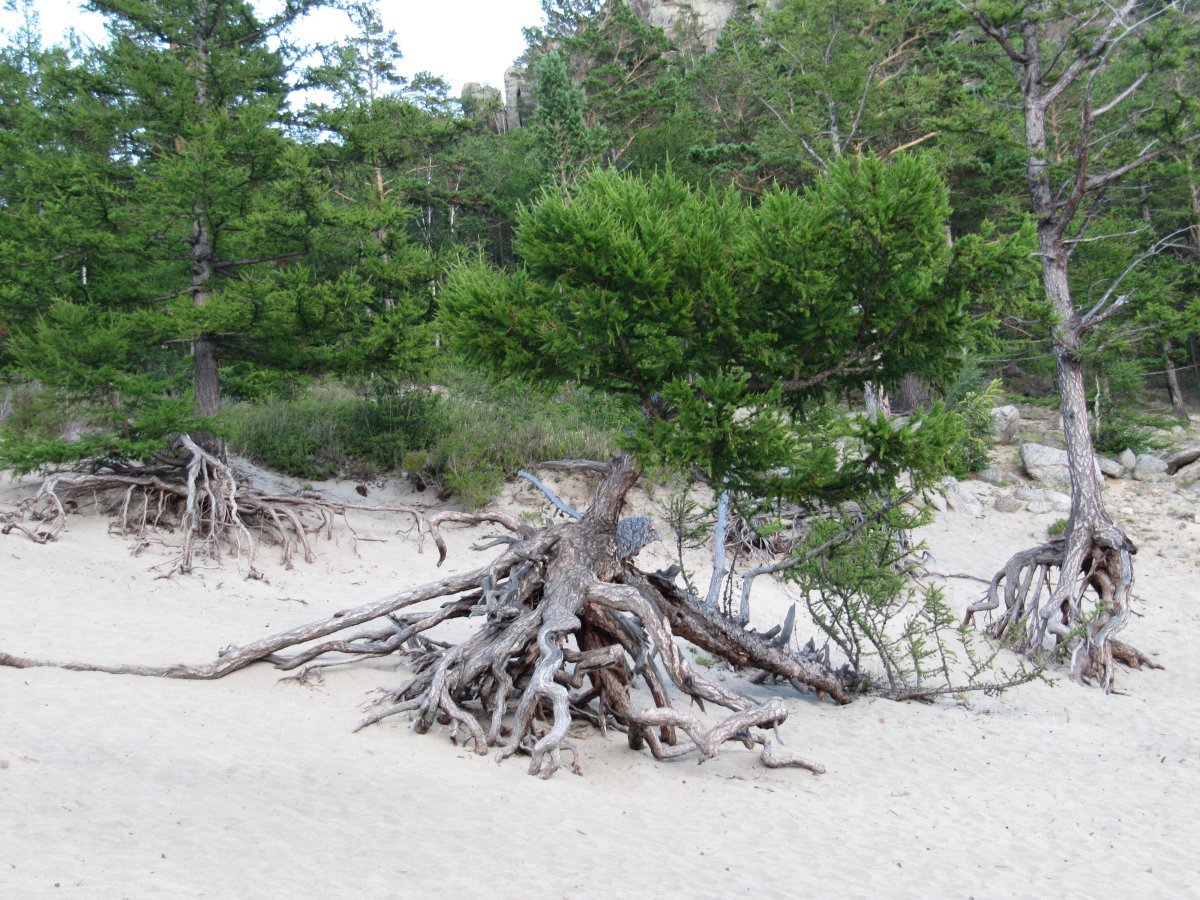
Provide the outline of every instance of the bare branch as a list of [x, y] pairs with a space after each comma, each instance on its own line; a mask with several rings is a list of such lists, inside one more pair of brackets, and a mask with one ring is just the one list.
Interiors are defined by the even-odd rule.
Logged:
[[1154, 146], [1157, 142], [1157, 138], [1133, 160], [1102, 175], [1086, 177], [1083, 183], [1083, 191], [1089, 193], [1100, 189], [1119, 180], [1126, 175], [1165, 154], [1171, 148], [1164, 146]]
[[1146, 225], [1137, 229], [1088, 237], [1081, 237], [1063, 240], [1063, 244], [1074, 245], [1099, 241], [1120, 237], [1137, 235], [1147, 230]]
[[1000, 46], [1013, 62], [1024, 67], [1029, 61], [1029, 57], [1017, 50], [1003, 30], [997, 26], [981, 12], [970, 7], [963, 0], [959, 0], [959, 5], [962, 9], [970, 14], [984, 32]]
[[726, 574], [725, 567], [725, 554], [728, 525], [728, 511], [730, 495], [728, 490], [723, 490], [719, 496], [716, 513], [716, 523], [713, 536], [713, 555], [714, 559], [712, 573], [708, 590], [705, 600], [706, 609], [712, 610], [716, 609], [721, 584]]
[[[1100, 34], [1095, 39], [1090, 48], [1082, 53], [1070, 63], [1059, 78], [1041, 95], [1040, 104], [1043, 109], [1048, 108], [1089, 66], [1103, 55], [1114, 40], [1114, 36], [1137, 5], [1138, 0], [1127, 0], [1119, 9], [1112, 9], [1113, 16]], [[1156, 12], [1146, 19], [1124, 27], [1124, 31], [1117, 40], [1132, 32], [1143, 24], [1160, 13]]]
[[1184, 227], [1169, 234], [1157, 241], [1145, 252], [1132, 261], [1112, 283], [1090, 311], [1081, 318], [1085, 330], [1093, 329], [1111, 316], [1128, 301], [1131, 293], [1120, 295], [1114, 299], [1117, 290], [1126, 277], [1145, 261], [1169, 249], [1188, 246], [1174, 241], [1175, 238], [1187, 232], [1188, 228]]
[[567, 505], [558, 497], [556, 493], [535, 476], [523, 470], [517, 471], [517, 476], [526, 480], [542, 492], [553, 506], [569, 517], [576, 520], [581, 519], [581, 514]]
[[1139, 75], [1137, 79], [1110, 101], [1094, 110], [1091, 114], [1092, 119], [1098, 118], [1110, 111], [1138, 90], [1138, 89], [1146, 80], [1150, 73], [1144, 72]]

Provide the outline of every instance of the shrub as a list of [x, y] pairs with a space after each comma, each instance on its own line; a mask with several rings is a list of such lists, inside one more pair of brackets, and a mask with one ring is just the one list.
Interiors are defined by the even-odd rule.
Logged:
[[253, 460], [299, 478], [319, 479], [345, 475], [366, 478], [378, 473], [401, 470], [407, 452], [426, 449], [446, 426], [442, 400], [423, 387], [359, 396], [343, 388], [323, 386], [295, 399], [274, 399], [232, 406], [223, 417], [224, 432], [235, 449]]
[[951, 444], [953, 448], [948, 463], [949, 470], [957, 477], [962, 477], [972, 472], [980, 471], [988, 465], [990, 460], [992, 428], [991, 411], [998, 403], [1000, 381], [993, 381], [985, 387], [965, 393], [952, 407], [958, 421], [958, 436]]
[[564, 458], [608, 459], [616, 450], [614, 437], [628, 418], [628, 407], [606, 395], [573, 387], [551, 393], [511, 379], [495, 384], [475, 374], [459, 372], [447, 379], [449, 394], [445, 402], [446, 430], [430, 445], [428, 469], [442, 480], [443, 487], [469, 508], [481, 506], [496, 496], [506, 477], [539, 461]]
[[614, 437], [628, 417], [628, 409], [605, 395], [572, 387], [554, 393], [511, 380], [496, 384], [470, 372], [452, 371], [441, 373], [447, 387], [444, 396], [425, 387], [362, 396], [341, 385], [323, 385], [293, 399], [275, 399], [232, 406], [223, 417], [225, 432], [235, 450], [262, 464], [300, 478], [319, 479], [347, 475], [362, 479], [386, 472], [406, 472], [421, 486], [437, 484], [468, 508], [482, 507], [496, 496], [507, 477], [539, 461], [560, 458], [609, 458], [615, 451]]

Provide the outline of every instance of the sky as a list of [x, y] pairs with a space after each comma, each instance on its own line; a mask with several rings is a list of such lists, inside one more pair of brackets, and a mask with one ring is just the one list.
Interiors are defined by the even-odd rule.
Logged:
[[[542, 24], [540, 0], [379, 0], [386, 28], [395, 31], [404, 57], [398, 69], [408, 76], [424, 69], [449, 81], [453, 96], [458, 96], [465, 82], [484, 82], [502, 88], [503, 71], [525, 50], [521, 27]], [[85, 41], [102, 42], [104, 34], [101, 16], [83, 11], [80, 4], [66, 0], [35, 0], [45, 45], [60, 43], [69, 29], [74, 27]], [[319, 10], [300, 23], [292, 32], [299, 42], [330, 42], [346, 34], [349, 27], [344, 15], [331, 10]], [[0, 8], [0, 29], [11, 32], [19, 22], [18, 16]], [[267, 0], [255, 0], [261, 11], [274, 5]]]

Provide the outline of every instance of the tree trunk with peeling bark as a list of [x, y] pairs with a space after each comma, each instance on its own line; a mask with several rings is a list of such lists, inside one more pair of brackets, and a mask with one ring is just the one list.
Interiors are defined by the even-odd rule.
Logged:
[[[997, 25], [984, 12], [972, 7], [973, 17], [1014, 63], [1021, 95], [1027, 157], [1027, 184], [1036, 223], [1045, 294], [1053, 310], [1052, 338], [1063, 428], [1071, 482], [1071, 511], [1063, 537], [1017, 555], [992, 580], [985, 598], [968, 609], [964, 624], [970, 624], [976, 614], [998, 609], [1002, 583], [1005, 609], [988, 627], [993, 637], [1013, 639], [1017, 649], [1038, 656], [1049, 643], [1068, 650], [1072, 678], [1098, 681], [1107, 692], [1113, 685], [1113, 657], [1137, 666], [1149, 660], [1115, 638], [1131, 616], [1134, 545], [1105, 510], [1089, 426], [1081, 351], [1087, 333], [1124, 302], [1120, 297], [1082, 317], [1073, 304], [1069, 280], [1070, 246], [1065, 235], [1084, 201], [1164, 150], [1154, 150], [1095, 175], [1089, 155], [1094, 123], [1134, 94], [1143, 78], [1107, 102], [1093, 105], [1093, 73], [1107, 62], [1107, 51], [1136, 25], [1140, 3], [1130, 0], [1118, 8], [1097, 6], [1095, 15], [1078, 26], [1081, 30], [1099, 23], [1074, 58], [1046, 67], [1041, 42], [1053, 24], [1050, 3], [1033, 4], [1014, 26]], [[1065, 91], [1075, 83], [1085, 84], [1073, 176], [1064, 189], [1052, 182], [1046, 119]], [[1084, 608], [1088, 590], [1095, 592], [1096, 608]], [[1054, 571], [1058, 579], [1041, 599]]]

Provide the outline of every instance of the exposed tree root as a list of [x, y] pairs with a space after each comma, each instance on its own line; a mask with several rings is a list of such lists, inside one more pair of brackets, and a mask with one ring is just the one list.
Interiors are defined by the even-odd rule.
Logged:
[[[75, 670], [192, 679], [216, 679], [256, 661], [267, 661], [305, 681], [325, 667], [364, 657], [404, 654], [413, 674], [406, 684], [381, 693], [361, 725], [365, 726], [407, 713], [416, 732], [425, 732], [438, 725], [448, 728], [451, 738], [482, 754], [495, 748], [498, 759], [527, 753], [530, 773], [547, 778], [564, 765], [564, 753], [577, 768], [570, 740], [572, 723], [583, 721], [625, 732], [630, 745], [665, 761], [692, 754], [709, 759], [728, 741], [759, 748], [766, 766], [795, 766], [822, 773], [818, 764], [779, 752], [764, 733], [787, 718], [787, 707], [777, 697], [761, 703], [729, 689], [694, 670], [676, 642], [681, 636], [725, 659], [846, 702], [850, 687], [818, 662], [792, 653], [785, 645], [748, 631], [685, 595], [667, 577], [643, 574], [631, 563], [630, 535], [645, 534], [638, 522], [632, 529], [618, 521], [623, 499], [640, 474], [631, 460], [621, 459], [601, 481], [592, 504], [577, 521], [560, 522], [537, 531], [506, 515], [446, 513], [433, 517], [427, 525], [445, 558], [439, 527], [448, 521], [497, 523], [508, 531], [499, 555], [484, 567], [390, 595], [364, 606], [239, 647], [229, 647], [208, 665], [124, 666], [59, 663], [0, 654], [0, 664], [19, 667], [54, 665]], [[449, 619], [479, 617], [477, 632], [459, 644], [435, 640], [429, 632]], [[709, 703], [730, 711], [714, 725], [674, 706], [669, 685], [703, 709]], [[216, 466], [206, 482], [198, 471], [197, 505], [207, 511]], [[209, 523], [208, 512], [195, 512], [194, 520]], [[441, 606], [429, 610], [428, 602], [441, 599]]]
[[[647, 574], [634, 566], [633, 557], [654, 534], [647, 517], [619, 518], [625, 496], [640, 476], [634, 461], [624, 457], [606, 468], [587, 511], [563, 510], [569, 519], [538, 529], [505, 514], [442, 512], [426, 520], [413, 510], [419, 532], [426, 528], [439, 550], [439, 567], [447, 556], [441, 528], [449, 523], [498, 525], [506, 532], [477, 545], [476, 549], [503, 548], [492, 562], [475, 570], [402, 591], [319, 621], [223, 651], [209, 664], [155, 666], [58, 663], [0, 653], [0, 666], [52, 666], [83, 671], [191, 679], [216, 679], [258, 661], [269, 662], [301, 683], [319, 676], [324, 669], [365, 658], [404, 656], [412, 675], [405, 684], [379, 692], [360, 728], [406, 713], [417, 733], [444, 726], [452, 739], [483, 755], [494, 749], [501, 760], [519, 753], [530, 756], [529, 773], [548, 778], [566, 763], [579, 771], [570, 731], [578, 721], [625, 733], [630, 747], [665, 761], [694, 754], [704, 761], [728, 741], [759, 748], [762, 764], [825, 771], [817, 763], [778, 751], [765, 734], [786, 719], [787, 707], [777, 697], [761, 702], [729, 689], [694, 669], [676, 642], [680, 637], [762, 681], [779, 681], [845, 704], [860, 686], [855, 672], [831, 667], [829, 655], [810, 644], [798, 653], [790, 646], [794, 617], [765, 633], [745, 629], [745, 622], [676, 586], [674, 571]], [[260, 496], [239, 486], [227, 468], [188, 440], [187, 478], [173, 480], [162, 474], [100, 473], [51, 479], [39, 494], [51, 512], [44, 541], [61, 531], [63, 500], [76, 503], [81, 492], [125, 487], [121, 529], [127, 528], [129, 497], [142, 490], [144, 508], [157, 496], [182, 507], [180, 521], [190, 539], [183, 560], [203, 544], [247, 539], [248, 525], [274, 524], [278, 533], [304, 547], [307, 527], [287, 497]], [[1000, 683], [915, 688], [907, 693], [881, 694], [892, 699], [925, 699], [966, 690], [999, 690], [1037, 676], [1033, 674]], [[477, 631], [459, 644], [445, 643], [432, 634], [445, 621], [478, 617]], [[1045, 565], [1058, 557], [1047, 551], [1029, 553], [1013, 564], [1013, 583], [1029, 585], [1021, 565]], [[704, 712], [708, 703], [729, 711], [714, 724], [675, 706], [680, 694]], [[1115, 657], [1130, 657], [1119, 643], [1108, 642]], [[140, 529], [158, 520], [148, 515]], [[318, 507], [327, 516], [337, 509]]]
[[[1072, 680], [1086, 682], [1097, 681], [1107, 693], [1113, 689], [1114, 659], [1138, 669], [1144, 664], [1152, 668], [1163, 668], [1136, 649], [1114, 638], [1131, 614], [1133, 572], [1132, 557], [1137, 551], [1122, 530], [1105, 517], [1091, 518], [1080, 516], [1070, 524], [1065, 535], [1015, 555], [990, 581], [984, 598], [968, 608], [963, 625], [969, 626], [978, 612], [990, 613], [1000, 607], [1002, 584], [1004, 609], [986, 628], [991, 637], [1012, 641], [1015, 650], [1035, 658], [1051, 646], [1067, 652]], [[1084, 603], [1089, 588], [1095, 595], [1096, 605], [1089, 610]]]
[[135, 552], [145, 547], [155, 529], [180, 530], [180, 552], [170, 569], [184, 573], [191, 571], [198, 554], [218, 560], [232, 554], [254, 578], [255, 532], [281, 544], [285, 566], [290, 567], [297, 550], [310, 563], [316, 560], [311, 539], [321, 534], [329, 534], [336, 518], [350, 509], [411, 514], [420, 544], [427, 526], [422, 513], [414, 508], [372, 506], [330, 501], [310, 492], [288, 495], [271, 495], [239, 483], [230, 467], [186, 435], [181, 436], [176, 444], [187, 456], [143, 466], [114, 463], [91, 464], [89, 472], [59, 472], [48, 477], [33, 496], [22, 502], [0, 529], [4, 535], [17, 530], [40, 544], [57, 539], [67, 527], [67, 513], [91, 502], [114, 514], [113, 530], [136, 537]]

